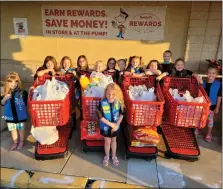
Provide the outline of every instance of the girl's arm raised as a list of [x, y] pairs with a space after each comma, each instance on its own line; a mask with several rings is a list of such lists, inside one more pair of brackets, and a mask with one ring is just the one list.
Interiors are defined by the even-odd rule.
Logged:
[[37, 73], [37, 76], [42, 76], [47, 73], [51, 71], [53, 74], [54, 75], [55, 74], [55, 70], [53, 69], [47, 69], [43, 70], [37, 71], [36, 75]]
[[145, 75], [145, 73], [143, 73], [137, 74], [133, 73], [133, 77], [137, 77], [138, 78], [146, 76]]
[[203, 82], [202, 78], [197, 75], [199, 74], [193, 73], [192, 72], [192, 76], [196, 78], [199, 83], [202, 84]]
[[3, 105], [4, 106], [7, 100], [11, 98], [11, 94], [9, 94], [5, 96], [1, 101], [1, 105]]
[[169, 72], [165, 72], [163, 73], [157, 77], [155, 78], [158, 80], [160, 80], [164, 77], [170, 74], [167, 73]]

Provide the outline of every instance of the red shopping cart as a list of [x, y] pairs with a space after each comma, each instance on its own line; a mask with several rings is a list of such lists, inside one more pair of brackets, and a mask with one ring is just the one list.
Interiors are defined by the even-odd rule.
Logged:
[[[122, 85], [123, 93], [127, 111], [125, 116], [127, 124], [124, 130], [124, 135], [126, 143], [126, 152], [125, 159], [134, 158], [140, 158], [150, 160], [156, 158], [158, 154], [158, 150], [156, 145], [147, 146], [143, 147], [135, 147], [131, 145], [133, 138], [131, 131], [135, 128], [143, 127], [148, 126], [156, 127], [161, 124], [163, 111], [164, 99], [159, 83], [156, 82], [156, 78], [152, 76], [148, 77], [139, 78], [129, 77], [124, 77]], [[150, 101], [143, 101], [131, 100], [128, 94], [128, 90], [130, 85], [135, 86], [144, 85], [148, 88], [155, 87], [155, 93], [157, 98], [156, 102]]]
[[[202, 86], [198, 84], [198, 83], [195, 77], [187, 78], [165, 77], [162, 84], [162, 89], [165, 99], [165, 109], [164, 113], [166, 117], [165, 122], [161, 126], [161, 130], [167, 150], [165, 154], [166, 158], [175, 158], [182, 159], [190, 161], [195, 161], [199, 159], [200, 153], [199, 147], [197, 143], [196, 137], [194, 134], [194, 129], [197, 128], [201, 129], [205, 127], [211, 103], [205, 91]], [[203, 96], [203, 103], [191, 102], [183, 102], [174, 100], [169, 91], [169, 88], [178, 89], [179, 93], [184, 93], [187, 89], [193, 97], [199, 97]]]
[[[33, 90], [30, 91], [28, 102], [29, 104], [29, 109], [31, 117], [32, 125], [36, 127], [47, 126], [56, 126], [58, 131], [59, 136], [59, 140], [53, 144], [49, 145], [41, 145], [38, 141], [36, 144], [35, 159], [40, 160], [45, 160], [65, 157], [67, 156], [68, 144], [69, 138], [71, 138], [73, 129], [77, 122], [73, 119], [72, 111], [75, 105], [74, 98], [74, 92], [75, 84], [73, 76], [70, 74], [63, 76], [55, 76], [55, 79], [65, 82], [69, 88], [69, 92], [66, 96], [64, 100], [39, 101], [32, 100]], [[45, 83], [47, 79], [51, 79], [53, 77], [48, 75], [44, 75], [43, 77], [39, 77], [33, 84], [34, 88]]]
[[81, 123], [80, 127], [81, 133], [81, 140], [84, 140], [84, 143], [83, 152], [87, 153], [89, 151], [101, 151], [103, 146], [104, 146], [104, 140], [103, 142], [104, 137], [100, 135], [100, 130], [98, 121], [88, 121], [82, 120]]

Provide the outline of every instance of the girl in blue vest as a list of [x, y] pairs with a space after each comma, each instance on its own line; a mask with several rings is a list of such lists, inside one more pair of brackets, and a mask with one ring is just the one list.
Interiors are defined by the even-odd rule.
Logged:
[[[28, 93], [24, 90], [22, 88], [21, 81], [18, 74], [14, 72], [8, 74], [5, 81], [4, 92], [4, 97], [2, 97], [1, 101], [1, 105], [4, 106], [4, 118], [7, 123], [8, 128], [11, 132], [13, 143], [11, 147], [11, 151], [18, 149], [16, 150], [18, 150], [22, 148], [24, 144], [24, 129], [25, 123], [28, 119], [27, 106]], [[18, 134], [19, 136], [19, 140], [18, 138]]]
[[124, 74], [125, 75], [136, 77], [141, 77], [145, 76], [144, 70], [142, 66], [142, 57], [136, 56], [131, 56], [129, 59], [129, 63]]
[[105, 156], [103, 162], [104, 166], [108, 166], [110, 154], [110, 148], [112, 151], [112, 157], [113, 165], [117, 166], [119, 165], [119, 161], [116, 155], [116, 151], [117, 145], [116, 138], [118, 133], [120, 129], [120, 125], [122, 121], [124, 113], [124, 108], [125, 108], [123, 96], [122, 92], [120, 88], [117, 84], [113, 83], [110, 83], [105, 89], [104, 98], [100, 101], [98, 111], [97, 109], [97, 114], [99, 118], [100, 132], [104, 137], [105, 144], [104, 142]]
[[[212, 129], [214, 124], [213, 119], [214, 121], [214, 114], [218, 114], [219, 112], [221, 102], [222, 94], [222, 86], [220, 82], [221, 81], [216, 80], [216, 78], [218, 71], [217, 67], [213, 65], [210, 65], [208, 68], [207, 79], [208, 80], [203, 82], [203, 86], [210, 99], [212, 104], [211, 103], [210, 111], [207, 122], [208, 130], [208, 132], [204, 139], [205, 141], [210, 142], [211, 142], [212, 136]], [[198, 129], [196, 129], [195, 132], [196, 136], [198, 133]]]

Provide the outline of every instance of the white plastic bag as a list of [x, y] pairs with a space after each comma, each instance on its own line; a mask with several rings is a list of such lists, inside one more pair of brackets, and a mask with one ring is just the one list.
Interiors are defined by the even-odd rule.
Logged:
[[84, 91], [84, 96], [89, 97], [103, 97], [104, 93], [104, 88], [99, 86], [94, 86], [89, 89]]
[[134, 100], [149, 101], [156, 101], [155, 89], [154, 87], [146, 89], [148, 88], [144, 85], [132, 86], [130, 84], [128, 93], [130, 98], [130, 99]]
[[42, 145], [47, 145], [54, 144], [59, 138], [58, 129], [57, 131], [56, 126], [50, 126], [40, 127], [36, 127], [32, 126], [31, 131], [32, 136]]
[[180, 95], [178, 91], [178, 89], [174, 89], [170, 88], [169, 91], [171, 95], [172, 95], [174, 99], [178, 101], [193, 102], [203, 103], [204, 99], [203, 96], [199, 97], [193, 98], [188, 90], [186, 90], [182, 97]]
[[51, 100], [62, 100], [65, 98], [69, 91], [69, 89], [66, 83], [61, 81], [56, 80], [55, 77], [52, 77], [52, 80], [46, 80], [44, 84], [42, 85], [40, 85], [34, 89], [34, 91], [32, 99], [35, 100], [40, 101], [40, 100], [44, 101]]
[[98, 86], [105, 88], [106, 88], [108, 84], [113, 83], [113, 81], [112, 76], [108, 76], [104, 75], [103, 76], [98, 84]]

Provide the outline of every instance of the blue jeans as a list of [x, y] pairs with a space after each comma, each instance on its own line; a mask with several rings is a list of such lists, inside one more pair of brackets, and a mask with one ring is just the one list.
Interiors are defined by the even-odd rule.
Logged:
[[118, 37], [125, 38], [123, 36], [123, 32], [118, 32], [120, 33], [116, 36]]

